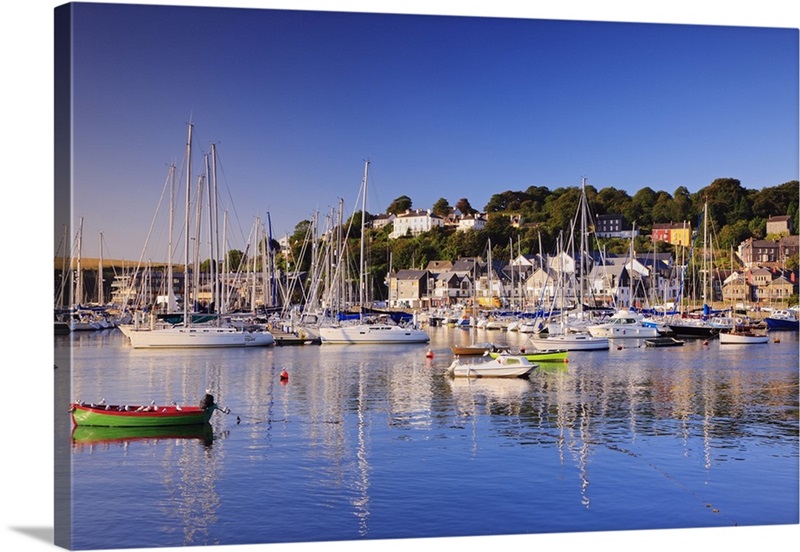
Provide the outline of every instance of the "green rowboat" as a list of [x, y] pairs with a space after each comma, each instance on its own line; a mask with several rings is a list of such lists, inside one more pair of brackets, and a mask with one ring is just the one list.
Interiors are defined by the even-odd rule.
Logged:
[[207, 408], [202, 408], [198, 406], [155, 406], [88, 405], [75, 403], [70, 409], [74, 426], [127, 427], [159, 427], [207, 424], [217, 406], [213, 404]]

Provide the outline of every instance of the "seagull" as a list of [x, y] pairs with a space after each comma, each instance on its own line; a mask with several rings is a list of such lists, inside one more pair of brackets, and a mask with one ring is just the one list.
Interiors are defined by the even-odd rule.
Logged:
[[176, 410], [180, 411], [182, 410], [180, 406], [176, 402], [172, 402], [173, 406], [175, 406]]
[[105, 410], [110, 410], [111, 406], [110, 405], [106, 405], [105, 408]]
[[99, 402], [100, 405], [104, 405], [106, 404], [106, 400], [105, 398], [101, 398], [101, 400]]

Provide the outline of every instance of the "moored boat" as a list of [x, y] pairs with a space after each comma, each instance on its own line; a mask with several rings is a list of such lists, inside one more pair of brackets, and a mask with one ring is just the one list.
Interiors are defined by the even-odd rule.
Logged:
[[766, 332], [761, 331], [746, 327], [737, 327], [727, 330], [723, 330], [718, 334], [720, 344], [760, 344], [769, 343], [769, 338]]
[[602, 323], [588, 326], [587, 330], [593, 337], [620, 338], [650, 338], [659, 336], [661, 332], [653, 325], [645, 325], [641, 314], [633, 312], [627, 309], [621, 309]]
[[483, 363], [467, 364], [462, 364], [458, 358], [455, 358], [447, 370], [450, 375], [454, 377], [525, 377], [529, 375], [531, 371], [537, 368], [538, 364], [529, 362], [524, 356], [508, 355], [500, 355], [499, 357]]
[[772, 311], [769, 316], [764, 319], [769, 330], [784, 331], [800, 331], [800, 315], [797, 307], [789, 309], [784, 309]]
[[224, 413], [229, 413], [228, 409], [220, 408], [214, 401], [213, 396], [207, 393], [198, 406], [190, 405], [157, 405], [153, 402], [149, 405], [116, 405], [104, 404], [104, 400], [96, 404], [92, 403], [78, 402], [72, 403], [69, 410], [74, 426], [125, 427], [157, 427], [208, 424], [215, 410], [219, 410]]
[[663, 336], [659, 337], [656, 337], [643, 340], [646, 347], [671, 347], [680, 346], [684, 345], [684, 341], [676, 339], [670, 336]]
[[488, 353], [496, 353], [504, 351], [508, 351], [509, 347], [504, 345], [499, 345], [492, 343], [486, 343], [482, 344], [476, 344], [465, 346], [451, 346], [451, 350], [455, 356], [479, 356]]
[[507, 353], [515, 356], [521, 356], [532, 362], [567, 362], [568, 351], [564, 349], [552, 349], [550, 350], [543, 350], [531, 352], [525, 352], [521, 351], [513, 353], [509, 352], [505, 353], [492, 352], [488, 353], [492, 358], [496, 358]]
[[610, 347], [609, 339], [605, 337], [599, 337], [593, 336], [587, 332], [568, 332], [560, 335], [550, 335], [546, 338], [532, 339], [529, 341], [538, 350], [544, 350], [561, 349], [569, 351], [588, 350], [608, 350]]

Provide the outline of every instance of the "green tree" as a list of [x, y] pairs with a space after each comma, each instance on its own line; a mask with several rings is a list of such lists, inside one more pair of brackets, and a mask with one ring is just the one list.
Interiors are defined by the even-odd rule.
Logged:
[[470, 214], [475, 214], [479, 212], [471, 206], [467, 198], [460, 198], [455, 206], [461, 213], [465, 215]]
[[407, 195], [403, 195], [393, 200], [387, 209], [387, 213], [396, 215], [404, 213], [412, 208], [412, 201]]
[[436, 201], [432, 207], [432, 213], [443, 218], [449, 216], [450, 206], [448, 202], [445, 198], [441, 198]]

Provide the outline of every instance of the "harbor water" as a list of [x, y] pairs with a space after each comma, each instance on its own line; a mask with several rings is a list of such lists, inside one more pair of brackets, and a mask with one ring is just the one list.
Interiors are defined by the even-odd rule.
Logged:
[[445, 372], [453, 357], [449, 346], [478, 340], [524, 345], [525, 336], [509, 332], [430, 327], [430, 345], [309, 345], [227, 350], [133, 350], [118, 330], [55, 336], [57, 390], [76, 400], [122, 404], [196, 404], [208, 388], [229, 414], [215, 412], [208, 431], [150, 433], [65, 431], [72, 484], [72, 549], [164, 547], [605, 531], [798, 524], [798, 334], [771, 331], [769, 344], [736, 346], [690, 339], [681, 347], [651, 348], [636, 340], [615, 340], [608, 351], [570, 351], [567, 363], [541, 364], [528, 379], [451, 379]]

